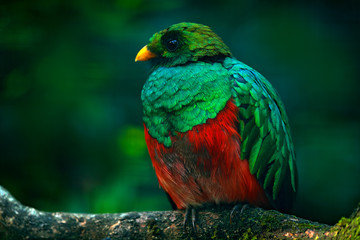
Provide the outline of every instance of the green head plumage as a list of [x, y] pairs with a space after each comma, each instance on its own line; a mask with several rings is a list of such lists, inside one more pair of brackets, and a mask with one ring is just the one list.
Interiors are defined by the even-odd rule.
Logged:
[[181, 65], [190, 62], [195, 62], [200, 59], [213, 58], [223, 58], [231, 56], [230, 50], [224, 43], [221, 38], [217, 35], [207, 26], [200, 24], [184, 22], [182, 23], [175, 24], [166, 29], [154, 34], [151, 38], [147, 48], [150, 52], [156, 54], [151, 59], [153, 66], [168, 66], [166, 67]]
[[143, 119], [146, 126], [149, 130], [149, 134], [168, 147], [172, 146], [170, 135], [175, 135], [179, 132], [185, 132], [191, 130], [194, 126], [205, 123], [209, 119], [215, 118], [218, 112], [223, 109], [227, 102], [231, 97], [231, 83], [228, 71], [223, 67], [223, 63], [227, 57], [231, 57], [231, 53], [220, 37], [215, 34], [210, 28], [204, 25], [192, 23], [181, 23], [170, 26], [166, 29], [154, 34], [150, 39], [150, 41], [138, 54], [135, 61], [145, 61], [150, 60], [153, 66], [153, 69], [148, 79], [144, 85], [142, 93], [142, 98], [144, 109], [144, 115]]

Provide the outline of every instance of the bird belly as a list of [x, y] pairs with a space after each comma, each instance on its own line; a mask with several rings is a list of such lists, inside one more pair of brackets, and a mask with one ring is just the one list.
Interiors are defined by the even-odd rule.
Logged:
[[207, 203], [230, 203], [245, 202], [265, 208], [272, 208], [263, 189], [255, 177], [250, 173], [248, 161], [240, 157], [240, 149], [241, 137], [238, 132], [238, 112], [237, 108], [231, 99], [227, 103], [224, 109], [220, 111], [215, 119], [208, 119], [206, 123], [195, 126], [190, 131], [183, 133], [178, 132], [175, 136], [171, 136], [172, 146], [168, 148], [149, 135], [147, 127], [145, 125], [145, 137], [152, 162], [160, 185], [169, 195], [179, 209], [183, 209], [189, 206], [197, 206]]

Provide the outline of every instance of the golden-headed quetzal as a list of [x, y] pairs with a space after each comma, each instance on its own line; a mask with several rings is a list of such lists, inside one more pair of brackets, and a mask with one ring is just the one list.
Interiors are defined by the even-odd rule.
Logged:
[[297, 187], [297, 174], [293, 144], [284, 105], [275, 89], [261, 74], [233, 57], [229, 49], [220, 38], [208, 26], [192, 23], [180, 23], [154, 34], [147, 45], [139, 51], [135, 61], [150, 61], [152, 66], [151, 73], [144, 86], [141, 95], [143, 105], [145, 136], [148, 149], [160, 186], [164, 189], [178, 209], [196, 208], [206, 203], [223, 204], [247, 203], [267, 209], [286, 211], [291, 207]]

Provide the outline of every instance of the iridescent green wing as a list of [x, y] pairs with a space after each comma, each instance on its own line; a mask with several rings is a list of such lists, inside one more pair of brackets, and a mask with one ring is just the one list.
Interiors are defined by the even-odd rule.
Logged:
[[274, 201], [279, 197], [279, 193], [281, 189], [286, 188], [292, 192], [296, 192], [297, 182], [297, 174], [294, 151], [287, 118], [284, 107], [279, 96], [276, 91], [266, 79], [260, 74], [248, 66], [234, 59], [226, 59], [225, 66], [229, 69], [233, 83], [232, 93], [235, 103], [239, 108], [239, 131], [242, 138], [241, 151], [241, 159], [248, 159], [251, 173], [254, 174]]

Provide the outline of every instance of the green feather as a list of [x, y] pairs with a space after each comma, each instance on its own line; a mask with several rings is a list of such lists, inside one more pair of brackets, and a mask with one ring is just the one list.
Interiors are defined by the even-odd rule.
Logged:
[[[168, 137], [169, 132], [185, 132], [191, 130], [192, 127], [206, 122], [210, 118], [215, 118], [219, 111], [223, 109], [227, 102], [231, 97], [231, 83], [228, 79], [228, 71], [220, 64], [212, 64], [201, 62], [197, 63], [193, 63], [183, 66], [166, 68], [160, 67], [153, 71], [150, 75], [144, 86], [142, 93], [142, 99], [144, 107], [144, 121], [146, 126], [151, 128], [150, 134], [161, 143], [168, 147], [171, 147], [171, 141]], [[158, 124], [166, 122], [168, 124]]]
[[294, 158], [293, 147], [284, 108], [276, 91], [266, 79], [256, 71], [244, 64], [234, 60], [229, 59], [225, 64], [229, 69], [234, 79], [233, 95], [236, 103], [239, 108], [239, 117], [244, 123], [242, 135], [244, 140], [241, 145], [241, 157], [249, 160], [249, 165], [251, 173], [257, 177], [274, 200], [277, 198], [284, 180], [285, 173], [290, 171], [292, 189], [295, 191], [297, 182], [296, 169]]
[[[182, 22], [184, 23], [175, 24], [155, 34], [151, 37], [147, 46], [150, 51], [160, 56], [154, 66], [155, 68], [162, 66], [170, 67], [183, 64], [190, 61], [195, 62], [204, 57], [220, 56], [230, 57], [231, 53], [229, 49], [219, 36], [214, 33], [209, 27], [201, 24]], [[165, 42], [175, 37], [180, 43], [178, 51], [169, 51], [164, 43]]]
[[[249, 161], [250, 172], [255, 175], [269, 196], [276, 200], [284, 184], [291, 184], [291, 188], [295, 193], [297, 186], [297, 174], [294, 151], [288, 121], [282, 101], [274, 88], [260, 73], [232, 57], [229, 49], [217, 35], [208, 27], [200, 24], [188, 23], [174, 24], [168, 28], [153, 35], [147, 48], [158, 56], [151, 60], [153, 66], [152, 71], [142, 90], [141, 97], [143, 103], [144, 123], [149, 130], [149, 134], [167, 147], [172, 147], [171, 135], [191, 130], [195, 126], [206, 123], [207, 119], [213, 119], [225, 106], [231, 97], [238, 108], [239, 132], [241, 136], [241, 158]], [[178, 41], [178, 47], [174, 50], [169, 49], [166, 44], [170, 39]], [[285, 176], [289, 177], [289, 182], [285, 182]]]
[[270, 159], [269, 163], [273, 163], [268, 171], [267, 171], [263, 185], [264, 189], [267, 189], [269, 185], [273, 182], [273, 180], [275, 173], [279, 167], [279, 163], [275, 157], [277, 155], [272, 155], [274, 156]]
[[257, 127], [260, 127], [262, 125], [261, 122], [261, 118], [260, 111], [262, 111], [258, 108], [257, 107], [253, 113], [255, 119], [255, 123]]
[[[285, 171], [284, 166], [279, 166], [276, 171], [274, 179], [273, 190], [273, 196], [272, 196], [274, 200], [275, 200], [280, 190], [280, 186], [283, 182], [284, 174], [285, 176]], [[281, 162], [280, 163], [281, 165]]]
[[264, 137], [264, 139], [262, 143], [261, 149], [258, 156], [257, 161], [259, 164], [257, 172], [257, 178], [260, 179], [260, 178], [265, 172], [267, 168], [269, 162], [268, 161], [274, 153], [276, 149], [275, 144], [273, 144], [273, 140], [272, 140], [270, 135], [268, 133], [268, 135]]
[[294, 160], [293, 154], [290, 154], [289, 164], [291, 175], [291, 182], [293, 191], [295, 192], [297, 191], [296, 187], [297, 189], [297, 171], [295, 163], [295, 158]]
[[244, 141], [241, 146], [242, 152], [243, 152], [242, 157], [244, 159], [249, 159], [250, 152], [251, 148], [255, 143], [258, 137], [258, 130], [255, 126], [255, 122], [254, 118], [251, 118], [246, 124], [244, 128], [244, 134], [243, 132]]
[[[249, 106], [245, 107], [247, 108], [241, 106], [240, 104], [239, 109], [239, 111], [242, 116], [244, 116], [244, 119], [248, 119], [253, 116], [253, 107]], [[245, 101], [244, 97], [242, 100], [245, 102]]]
[[249, 163], [250, 170], [251, 174], [255, 174], [257, 171], [259, 167], [260, 163], [260, 161], [257, 161], [260, 150], [262, 143], [263, 142], [261, 138], [258, 138], [257, 142], [253, 145], [250, 152]]

